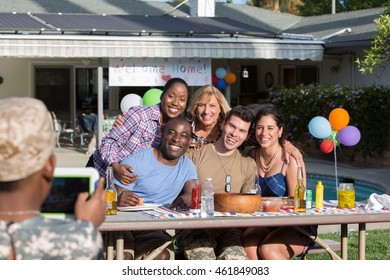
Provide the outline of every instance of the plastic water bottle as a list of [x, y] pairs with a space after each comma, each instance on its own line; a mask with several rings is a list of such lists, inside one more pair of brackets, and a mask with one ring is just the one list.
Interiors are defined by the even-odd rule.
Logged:
[[214, 188], [212, 180], [212, 178], [206, 178], [206, 181], [202, 184], [201, 203], [201, 217], [204, 218], [212, 218], [214, 215]]

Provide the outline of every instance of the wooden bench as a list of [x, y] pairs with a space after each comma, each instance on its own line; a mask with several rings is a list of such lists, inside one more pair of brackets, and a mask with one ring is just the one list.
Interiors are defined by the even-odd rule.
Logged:
[[305, 260], [307, 255], [310, 254], [328, 253], [333, 260], [341, 260], [341, 257], [336, 254], [336, 252], [341, 250], [341, 243], [337, 241], [329, 239], [320, 239], [316, 240], [319, 241], [322, 245], [316, 242], [310, 249], [300, 256], [301, 260]]
[[340, 242], [328, 239], [323, 240], [318, 236], [314, 236], [309, 233], [300, 227], [294, 227], [295, 229], [313, 240], [315, 243], [310, 249], [301, 255], [301, 259], [305, 259], [307, 254], [322, 253], [326, 252], [327, 253], [331, 256], [333, 260], [341, 260], [341, 257], [334, 252], [336, 251], [340, 251], [341, 246]]
[[[337, 252], [341, 250], [341, 243], [337, 241], [329, 239], [323, 239], [323, 240], [329, 247], [332, 251]], [[321, 246], [317, 243], [315, 243], [313, 247], [311, 247], [307, 254], [314, 254], [323, 253], [327, 253], [327, 251]]]

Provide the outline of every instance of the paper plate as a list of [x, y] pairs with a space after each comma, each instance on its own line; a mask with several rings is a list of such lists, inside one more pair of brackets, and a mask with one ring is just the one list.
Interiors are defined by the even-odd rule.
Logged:
[[162, 205], [161, 204], [145, 203], [144, 205], [140, 206], [136, 206], [118, 207], [119, 212], [120, 211], [128, 212], [131, 211], [137, 211], [150, 210], [158, 207]]

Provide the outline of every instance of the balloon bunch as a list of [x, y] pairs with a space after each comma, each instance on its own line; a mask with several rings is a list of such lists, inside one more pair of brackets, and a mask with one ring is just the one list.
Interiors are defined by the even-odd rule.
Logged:
[[218, 89], [222, 90], [226, 89], [227, 86], [235, 83], [236, 81], [236, 76], [235, 74], [231, 72], [227, 72], [226, 68], [220, 67], [216, 69], [215, 75], [212, 76], [212, 84], [218, 88]]
[[161, 102], [161, 98], [162, 90], [156, 88], [152, 88], [145, 92], [144, 96], [142, 97], [136, 94], [132, 93], [128, 94], [122, 98], [120, 105], [120, 106], [122, 113], [124, 113], [128, 111], [131, 107], [139, 105], [149, 105], [149, 106], [157, 104]]
[[323, 139], [320, 145], [321, 150], [325, 153], [329, 153], [333, 151], [334, 147], [339, 145], [340, 143], [346, 146], [354, 146], [360, 141], [361, 135], [360, 131], [357, 127], [348, 125], [350, 118], [348, 113], [345, 109], [341, 108], [337, 108], [332, 110], [330, 114], [328, 119], [321, 116], [317, 116], [311, 119], [308, 126], [310, 133], [316, 138]]

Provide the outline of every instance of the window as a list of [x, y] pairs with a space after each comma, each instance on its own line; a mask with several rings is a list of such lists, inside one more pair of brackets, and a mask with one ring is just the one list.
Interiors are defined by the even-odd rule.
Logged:
[[49, 111], [54, 111], [58, 119], [66, 120], [70, 119], [71, 98], [70, 91], [70, 68], [64, 67], [65, 68], [57, 67], [58, 68], [45, 67], [35, 67], [35, 97], [43, 101], [47, 107]]
[[293, 88], [301, 84], [306, 85], [320, 82], [319, 81], [319, 67], [316, 65], [282, 65], [281, 67], [282, 85], [287, 88]]
[[[257, 99], [256, 94], [258, 90], [257, 89], [257, 66], [241, 66], [240, 85], [241, 85], [240, 90], [240, 94], [238, 97], [238, 104], [243, 105], [249, 105], [247, 104], [255, 103]], [[244, 70], [244, 68], [247, 72], [248, 77], [244, 78], [242, 74]]]

